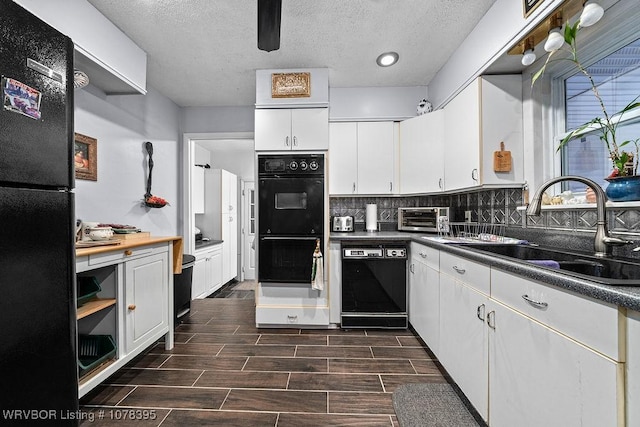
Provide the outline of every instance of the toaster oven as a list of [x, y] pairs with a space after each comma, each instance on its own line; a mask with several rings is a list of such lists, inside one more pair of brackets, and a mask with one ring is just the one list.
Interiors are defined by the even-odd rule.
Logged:
[[403, 208], [398, 208], [398, 230], [403, 231], [430, 232], [449, 233], [449, 207], [405, 207]]

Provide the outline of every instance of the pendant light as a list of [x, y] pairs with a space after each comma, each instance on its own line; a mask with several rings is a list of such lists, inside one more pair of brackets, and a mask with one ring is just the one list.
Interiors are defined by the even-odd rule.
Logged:
[[596, 23], [601, 19], [604, 14], [604, 9], [598, 3], [593, 0], [587, 0], [584, 5], [584, 7], [580, 17], [580, 27], [587, 27], [592, 25]]

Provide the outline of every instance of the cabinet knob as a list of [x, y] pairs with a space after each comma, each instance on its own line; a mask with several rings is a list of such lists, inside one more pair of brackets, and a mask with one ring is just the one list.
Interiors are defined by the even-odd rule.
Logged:
[[423, 252], [420, 252], [419, 255], [423, 258], [427, 258], [427, 253]]
[[124, 253], [127, 256], [131, 256], [133, 254], [132, 250], [125, 250]]
[[457, 266], [456, 266], [451, 267], [459, 274], [465, 274], [466, 270]]
[[134, 311], [136, 309], [136, 305], [135, 304], [132, 304], [128, 305], [128, 308], [130, 311]]

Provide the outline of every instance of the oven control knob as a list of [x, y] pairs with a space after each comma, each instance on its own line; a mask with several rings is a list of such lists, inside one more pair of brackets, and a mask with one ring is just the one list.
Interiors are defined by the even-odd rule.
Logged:
[[301, 161], [299, 165], [301, 170], [304, 171], [306, 171], [308, 167], [308, 165], [304, 160], [302, 161]]
[[319, 167], [319, 166], [316, 160], [312, 160], [309, 164], [309, 168], [313, 171], [317, 170]]
[[290, 170], [294, 170], [294, 171], [298, 169], [298, 163], [295, 161], [291, 161], [289, 165]]
[[397, 256], [397, 251], [395, 250], [391, 250], [391, 256], [393, 257]]

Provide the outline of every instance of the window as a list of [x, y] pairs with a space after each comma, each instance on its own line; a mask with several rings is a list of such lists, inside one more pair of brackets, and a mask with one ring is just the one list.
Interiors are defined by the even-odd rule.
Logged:
[[[640, 38], [615, 52], [603, 58], [586, 69], [595, 81], [608, 113], [612, 115], [623, 108], [640, 95]], [[612, 169], [607, 150], [597, 132], [589, 132], [577, 137], [565, 146], [562, 153], [562, 175], [578, 175], [587, 177], [605, 187], [607, 183], [604, 179], [609, 175]], [[602, 116], [602, 111], [587, 79], [582, 73], [577, 73], [564, 80], [565, 96], [566, 132], [574, 129], [598, 116]], [[640, 123], [637, 112], [629, 112], [622, 116], [616, 135], [617, 142], [640, 138]], [[584, 185], [568, 181], [565, 189], [576, 191], [584, 191]], [[625, 151], [636, 151], [627, 146]]]

